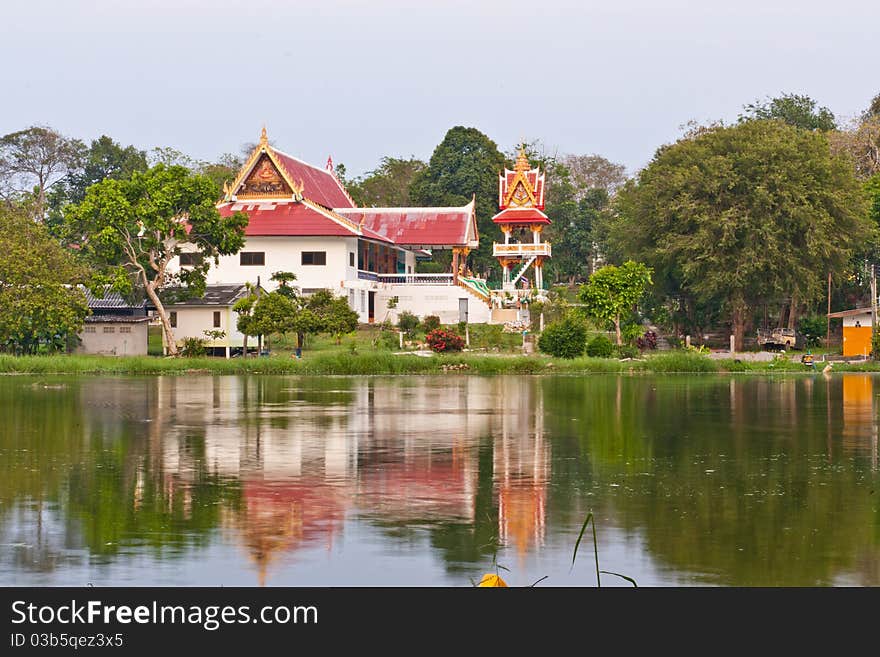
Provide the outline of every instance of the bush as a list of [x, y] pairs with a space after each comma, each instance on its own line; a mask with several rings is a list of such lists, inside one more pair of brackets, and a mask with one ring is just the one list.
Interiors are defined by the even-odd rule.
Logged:
[[543, 352], [556, 357], [571, 359], [583, 355], [586, 345], [587, 330], [583, 323], [573, 318], [568, 317], [547, 326], [538, 341], [538, 348]]
[[612, 356], [613, 350], [613, 345], [609, 338], [603, 335], [596, 335], [587, 345], [586, 350], [588, 356], [598, 358], [608, 358]]
[[395, 330], [384, 330], [380, 332], [377, 342], [379, 346], [385, 349], [392, 350], [398, 350], [400, 347], [400, 340], [399, 333]]
[[429, 315], [424, 318], [423, 323], [424, 328], [427, 334], [440, 327], [440, 318], [435, 315]]
[[426, 337], [426, 341], [432, 350], [439, 353], [455, 351], [461, 351], [464, 346], [464, 339], [460, 336], [453, 332], [437, 328], [428, 333]]
[[418, 317], [412, 313], [407, 311], [403, 311], [398, 316], [398, 326], [400, 330], [405, 332], [408, 335], [412, 335], [419, 326], [420, 325], [420, 321]]
[[200, 357], [206, 354], [205, 340], [194, 337], [188, 337], [184, 338], [182, 346], [180, 350], [180, 354], [185, 357]]
[[616, 353], [617, 357], [621, 359], [628, 358], [635, 358], [639, 357], [641, 353], [637, 346], [625, 344], [616, 347]]
[[800, 318], [798, 325], [799, 332], [804, 336], [807, 347], [816, 347], [821, 345], [823, 338], [825, 338], [827, 330], [827, 319], [822, 316], [815, 315]]
[[653, 331], [649, 330], [644, 333], [645, 334], [637, 339], [637, 346], [639, 350], [643, 351], [646, 349], [656, 349], [657, 345], [657, 334]]

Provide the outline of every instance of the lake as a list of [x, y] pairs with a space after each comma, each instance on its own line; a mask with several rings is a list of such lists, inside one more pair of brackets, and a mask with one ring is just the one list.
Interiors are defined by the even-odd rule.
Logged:
[[[158, 377], [0, 376], [0, 585], [110, 585], [466, 586], [495, 570], [511, 585], [596, 586], [591, 529], [586, 532], [572, 567], [575, 543], [588, 512], [595, 515], [600, 569], [627, 575], [643, 586], [771, 586], [880, 585], [880, 497], [878, 467], [878, 375], [842, 374], [781, 377], [716, 375], [485, 377], [453, 374], [437, 377], [162, 376]], [[625, 579], [603, 573], [601, 585], [631, 586]]]

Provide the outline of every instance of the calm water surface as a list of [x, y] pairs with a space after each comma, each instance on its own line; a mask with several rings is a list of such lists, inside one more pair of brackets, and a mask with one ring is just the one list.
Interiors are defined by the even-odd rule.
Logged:
[[[880, 495], [878, 469], [878, 376], [835, 374], [784, 378], [693, 376], [482, 377], [464, 376], [387, 378], [254, 376], [92, 377], [0, 377], [0, 585], [468, 585], [499, 564], [510, 585], [527, 585], [547, 575], [539, 586], [595, 586], [591, 544], [583, 545], [571, 570], [572, 550], [587, 512], [596, 514], [601, 568], [629, 575], [643, 585], [880, 585]], [[629, 585], [613, 576], [603, 576], [603, 585]]]

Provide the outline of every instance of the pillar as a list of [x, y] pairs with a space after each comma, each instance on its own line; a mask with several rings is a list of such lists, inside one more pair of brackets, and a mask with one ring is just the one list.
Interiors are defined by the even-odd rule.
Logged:
[[456, 285], [458, 281], [459, 259], [459, 251], [457, 248], [453, 248], [452, 266], [453, 282]]
[[230, 359], [231, 354], [231, 350], [229, 346], [226, 346], [225, 349], [225, 357], [226, 359]]

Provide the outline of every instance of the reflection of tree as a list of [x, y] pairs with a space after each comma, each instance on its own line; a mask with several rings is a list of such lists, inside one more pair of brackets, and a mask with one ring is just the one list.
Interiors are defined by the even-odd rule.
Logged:
[[[805, 585], [830, 583], [843, 572], [857, 567], [858, 554], [878, 554], [878, 515], [868, 491], [877, 483], [866, 451], [854, 463], [841, 451], [842, 395], [839, 379], [829, 386], [815, 385], [812, 379], [763, 379], [735, 380], [714, 377], [624, 378], [617, 392], [605, 378], [567, 379], [565, 388], [544, 397], [556, 436], [575, 430], [565, 423], [574, 416], [585, 424], [578, 434], [582, 447], [593, 459], [595, 506], [628, 530], [643, 534], [653, 555], [681, 572], [701, 573], [711, 582], [738, 585]], [[588, 482], [562, 481], [562, 472], [554, 471], [554, 488], [564, 494], [551, 497], [551, 509], [570, 504], [571, 491]], [[830, 454], [824, 415], [830, 390], [834, 432]], [[561, 460], [558, 439], [554, 441], [554, 464]], [[581, 400], [580, 413], [575, 413], [577, 399]]]

